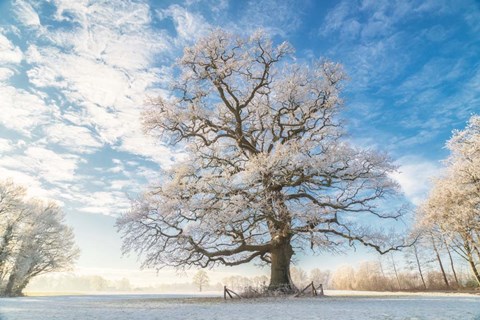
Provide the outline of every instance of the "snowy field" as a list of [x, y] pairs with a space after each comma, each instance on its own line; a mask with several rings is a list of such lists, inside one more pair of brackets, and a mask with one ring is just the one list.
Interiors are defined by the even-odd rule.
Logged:
[[206, 319], [210, 320], [221, 319], [278, 319], [282, 320], [297, 319], [332, 319], [336, 320], [351, 319], [359, 320], [370, 319], [386, 319], [390, 320], [403, 319], [415, 320], [426, 319], [437, 319], [480, 320], [480, 296], [473, 295], [393, 294], [383, 295], [361, 294], [346, 296], [344, 292], [332, 292], [329, 296], [321, 298], [304, 297], [300, 298], [286, 298], [251, 300], [231, 300], [225, 301], [220, 297], [211, 297], [176, 295], [122, 295], [31, 297], [0, 299], [0, 320], [32, 320], [108, 319], [123, 320], [146, 319], [172, 320], [183, 319], [195, 320]]

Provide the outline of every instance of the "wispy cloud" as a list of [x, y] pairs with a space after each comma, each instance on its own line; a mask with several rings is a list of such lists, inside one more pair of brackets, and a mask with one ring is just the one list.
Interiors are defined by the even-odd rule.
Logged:
[[2, 138], [0, 138], [0, 152], [5, 153], [13, 150], [14, 148], [14, 147], [11, 140], [6, 139]]
[[178, 46], [184, 45], [191, 42], [201, 36], [206, 34], [212, 27], [204, 18], [201, 14], [189, 11], [188, 9], [179, 5], [172, 5], [165, 9], [158, 10], [157, 13], [161, 20], [168, 19], [172, 19], [175, 26], [176, 36], [172, 39], [176, 44]]
[[397, 164], [399, 167], [398, 172], [394, 173], [392, 176], [400, 185], [405, 195], [413, 204], [417, 205], [426, 199], [432, 183], [433, 178], [437, 177], [442, 173], [442, 168], [438, 162], [439, 161], [432, 161], [416, 156], [408, 156], [398, 159]]
[[293, 34], [302, 25], [302, 17], [304, 13], [301, 3], [301, 1], [293, 0], [276, 1], [274, 0], [249, 0], [241, 10], [242, 14], [239, 21], [236, 22], [237, 25], [230, 24], [230, 28], [245, 32], [250, 33], [256, 29], [262, 28], [273, 35], [278, 35], [285, 37], [290, 34]]
[[50, 125], [44, 127], [44, 134], [48, 143], [51, 144], [55, 144], [65, 148], [69, 151], [77, 154], [90, 153], [94, 152], [104, 145], [92, 134], [92, 130], [82, 126], [70, 125], [63, 122], [58, 122], [58, 123]]
[[30, 3], [22, 0], [15, 0], [13, 3], [13, 9], [14, 13], [20, 21], [24, 26], [33, 27], [38, 27], [41, 25], [39, 16]]
[[0, 65], [16, 64], [20, 63], [22, 60], [23, 56], [22, 52], [19, 47], [14, 45], [6, 36], [0, 33]]
[[[438, 138], [448, 136], [451, 128], [461, 126], [471, 113], [477, 109], [480, 93], [476, 90], [480, 69], [478, 62], [478, 43], [475, 38], [470, 16], [479, 14], [480, 9], [469, 0], [463, 0], [454, 4], [448, 1], [375, 1], [340, 1], [326, 15], [319, 29], [319, 38], [328, 43], [325, 54], [334, 60], [341, 61], [350, 77], [347, 87], [347, 103], [350, 107], [346, 115], [353, 133], [358, 138], [377, 137], [372, 140], [398, 155], [405, 154], [405, 150], [417, 149], [424, 154], [436, 149], [439, 155], [444, 142]], [[365, 130], [365, 120], [374, 125]]]
[[2, 104], [2, 115], [0, 118], [0, 124], [25, 136], [31, 136], [33, 131], [40, 126], [48, 123], [57, 111], [54, 107], [48, 106], [42, 98], [36, 94], [11, 86], [0, 84], [0, 100]]
[[[2, 139], [0, 143], [1, 152], [0, 165], [3, 177], [12, 177], [19, 183], [25, 184], [39, 196], [53, 198], [64, 203], [69, 202], [85, 211], [107, 214], [119, 213], [127, 208], [128, 198], [124, 195], [126, 182], [106, 183], [103, 190], [98, 190], [94, 180], [102, 181], [102, 175], [112, 174], [108, 167], [92, 176], [90, 167], [91, 162], [108, 155], [108, 149], [115, 150], [124, 156], [136, 155], [156, 169], [158, 165], [171, 165], [172, 152], [164, 147], [155, 145], [153, 139], [143, 138], [139, 117], [146, 96], [158, 94], [157, 84], [162, 82], [160, 69], [155, 65], [160, 57], [168, 58], [170, 40], [164, 32], [152, 29], [151, 23], [155, 16], [148, 4], [137, 2], [91, 3], [84, 1], [54, 0], [50, 4], [18, 0], [11, 6], [19, 27], [15, 30], [3, 28], [0, 33], [0, 97], [2, 112], [0, 124], [28, 141], [28, 147], [15, 148], [9, 140]], [[138, 184], [137, 179], [144, 181], [145, 176], [129, 174], [130, 186]], [[29, 40], [22, 43], [17, 36], [23, 33]], [[55, 14], [44, 15], [46, 7]], [[188, 32], [183, 22], [178, 26]], [[16, 76], [15, 85], [9, 83]]]
[[0, 166], [14, 170], [21, 171], [40, 178], [52, 183], [69, 181], [73, 181], [75, 178], [75, 172], [78, 166], [80, 159], [79, 157], [71, 154], [63, 154], [41, 147], [27, 147], [24, 151], [13, 156], [5, 156], [0, 159]]

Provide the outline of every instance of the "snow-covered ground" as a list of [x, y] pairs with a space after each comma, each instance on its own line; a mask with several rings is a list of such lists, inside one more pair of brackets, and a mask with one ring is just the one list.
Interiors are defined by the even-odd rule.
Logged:
[[390, 294], [374, 295], [370, 294], [348, 295], [344, 292], [327, 292], [328, 296], [320, 298], [305, 297], [299, 298], [277, 298], [253, 300], [231, 300], [225, 301], [220, 297], [208, 297], [181, 295], [126, 295], [31, 297], [0, 299], [0, 320], [38, 320], [107, 319], [124, 320], [144, 319], [175, 320], [180, 319], [199, 320], [230, 319], [234, 320], [251, 319], [277, 319], [281, 320], [298, 319], [315, 319], [334, 320], [353, 319], [357, 320], [372, 319], [386, 319], [390, 320], [405, 319], [413, 320], [428, 319], [437, 319], [480, 320], [480, 296], [475, 295], [439, 294]]

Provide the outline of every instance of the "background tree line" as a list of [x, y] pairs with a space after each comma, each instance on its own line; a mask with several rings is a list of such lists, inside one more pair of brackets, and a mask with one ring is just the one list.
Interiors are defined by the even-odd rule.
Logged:
[[[340, 266], [332, 271], [317, 268], [307, 271], [299, 267], [292, 267], [290, 271], [292, 280], [297, 289], [302, 289], [313, 281], [316, 287], [322, 283], [325, 289], [336, 290], [393, 291], [411, 291], [473, 289], [479, 287], [474, 275], [469, 271], [468, 264], [451, 254], [445, 244], [436, 243], [436, 252], [431, 242], [425, 239], [408, 249], [403, 251], [384, 255], [379, 255], [377, 260], [360, 262], [357, 266], [347, 265]], [[241, 292], [249, 288], [262, 289], [270, 281], [267, 275], [253, 277], [233, 276], [224, 278], [222, 283], [231, 289]]]
[[40, 200], [27, 198], [25, 188], [17, 186], [10, 181], [0, 182], [0, 296], [16, 296], [21, 295], [23, 290], [28, 284], [32, 278], [41, 274], [70, 267], [78, 255], [79, 251], [75, 246], [73, 233], [71, 229], [64, 224], [64, 214], [59, 206], [52, 202], [45, 202]]

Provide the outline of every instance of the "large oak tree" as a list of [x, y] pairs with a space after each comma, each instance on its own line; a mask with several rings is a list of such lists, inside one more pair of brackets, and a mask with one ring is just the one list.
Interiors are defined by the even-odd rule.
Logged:
[[258, 32], [247, 38], [217, 30], [186, 49], [177, 64], [178, 75], [172, 83], [170, 95], [155, 99], [144, 113], [143, 124], [146, 131], [184, 150], [185, 157], [168, 170], [161, 185], [149, 187], [132, 205], [132, 209], [117, 221], [123, 235], [125, 252], [134, 251], [141, 255], [146, 267], [172, 266], [177, 267], [225, 265], [232, 266], [255, 261], [271, 264], [270, 289], [293, 290], [289, 270], [294, 248], [337, 249], [343, 244], [359, 243], [383, 252], [393, 249], [385, 236], [369, 227], [376, 220], [399, 217], [399, 211], [384, 212], [379, 201], [396, 195], [398, 185], [388, 176], [395, 168], [384, 154], [354, 147], [346, 141], [338, 114], [342, 107], [340, 93], [345, 76], [340, 65], [329, 61], [301, 63], [294, 60], [292, 47], [286, 43], [275, 46], [264, 33]]

